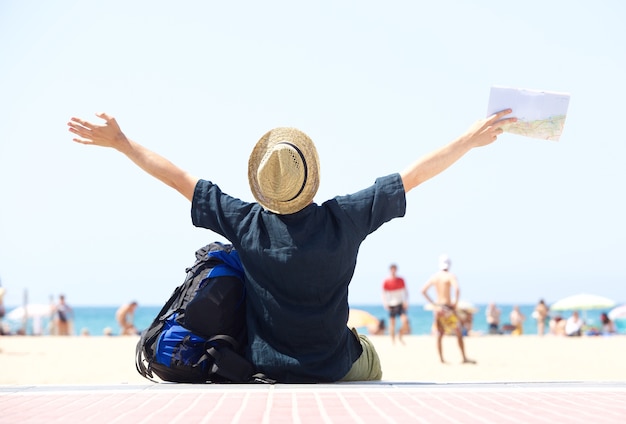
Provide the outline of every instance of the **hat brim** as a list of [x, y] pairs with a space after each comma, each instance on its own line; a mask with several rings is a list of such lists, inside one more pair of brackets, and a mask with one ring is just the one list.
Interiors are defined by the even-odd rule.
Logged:
[[[248, 169], [248, 177], [251, 191], [258, 203], [265, 209], [278, 214], [290, 214], [298, 212], [311, 203], [319, 187], [320, 175], [318, 154], [314, 144], [310, 138], [299, 129], [280, 127], [269, 131], [256, 143], [249, 158]], [[287, 201], [278, 201], [263, 195], [258, 178], [258, 169], [266, 153], [281, 141], [291, 143], [299, 149], [306, 163], [307, 177], [302, 189], [296, 198]]]

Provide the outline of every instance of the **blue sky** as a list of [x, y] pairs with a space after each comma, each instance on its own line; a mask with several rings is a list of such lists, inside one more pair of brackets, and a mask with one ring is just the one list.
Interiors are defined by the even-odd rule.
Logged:
[[389, 222], [364, 242], [350, 292], [351, 303], [380, 303], [380, 287], [393, 261], [407, 282], [412, 303], [423, 303], [419, 288], [436, 269], [439, 253], [448, 252], [461, 285], [462, 297], [473, 302], [532, 303], [543, 297], [549, 303], [574, 293], [589, 292], [626, 302], [626, 235], [624, 101], [626, 97], [625, 2], [614, 1], [592, 3], [581, 1], [474, 2], [274, 1], [255, 2], [151, 1], [4, 1], [0, 3], [0, 270], [7, 305], [20, 305], [25, 288], [32, 302], [45, 302], [63, 292], [73, 305], [117, 305], [134, 298], [142, 304], [161, 305], [183, 278], [197, 248], [221, 237], [191, 225], [188, 203], [182, 196], [148, 176], [117, 152], [74, 144], [65, 124], [72, 115], [93, 119], [100, 110], [116, 116], [126, 134], [198, 176], [218, 183], [225, 192], [252, 201], [246, 177], [248, 154], [259, 137], [275, 126], [295, 126], [308, 133], [320, 150], [322, 178], [316, 202], [366, 187], [377, 177], [400, 171], [424, 154], [455, 138], [486, 113], [489, 89], [495, 85], [571, 93], [569, 111], [561, 141], [552, 142], [505, 134], [493, 145], [473, 151], [446, 172], [409, 193], [406, 217]]

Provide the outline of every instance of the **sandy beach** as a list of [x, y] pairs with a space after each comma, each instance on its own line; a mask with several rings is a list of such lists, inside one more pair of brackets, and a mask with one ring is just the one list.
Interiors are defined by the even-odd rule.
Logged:
[[[560, 381], [626, 381], [626, 365], [623, 360], [626, 349], [626, 336], [565, 338], [565, 337], [527, 335], [519, 337], [509, 336], [481, 336], [465, 338], [467, 356], [477, 361], [476, 365], [462, 364], [455, 337], [446, 337], [443, 345], [446, 364], [439, 363], [434, 337], [428, 336], [405, 336], [405, 343], [392, 345], [388, 336], [372, 336], [383, 365], [383, 380], [432, 383], [467, 382], [537, 382]], [[132, 336], [118, 337], [91, 336], [87, 337], [9, 336], [0, 338], [0, 385], [91, 384], [152, 384], [135, 371], [134, 354], [137, 338]]]

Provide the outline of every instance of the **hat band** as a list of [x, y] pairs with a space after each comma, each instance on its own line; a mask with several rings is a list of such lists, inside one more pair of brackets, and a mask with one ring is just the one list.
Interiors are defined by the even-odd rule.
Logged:
[[287, 200], [287, 202], [295, 200], [303, 191], [305, 187], [307, 182], [308, 172], [308, 168], [307, 163], [305, 157], [300, 149], [295, 145], [291, 143], [287, 142], [280, 142], [276, 144], [284, 144], [289, 146], [293, 148], [299, 155], [303, 164], [304, 168], [304, 176], [302, 185], [299, 190], [291, 199]]

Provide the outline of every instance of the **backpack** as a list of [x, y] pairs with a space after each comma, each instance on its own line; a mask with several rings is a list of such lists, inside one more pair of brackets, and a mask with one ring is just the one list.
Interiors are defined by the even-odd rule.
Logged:
[[150, 326], [141, 335], [136, 347], [135, 363], [137, 371], [148, 379], [154, 381], [153, 373], [163, 381], [185, 383], [228, 382], [252, 382], [257, 377], [263, 381], [262, 376], [256, 376], [252, 364], [245, 359], [243, 350], [246, 344], [245, 307], [245, 291], [243, 269], [237, 252], [231, 245], [214, 242], [196, 251], [196, 260], [193, 266], [185, 270], [187, 274], [183, 284], [176, 288]]

